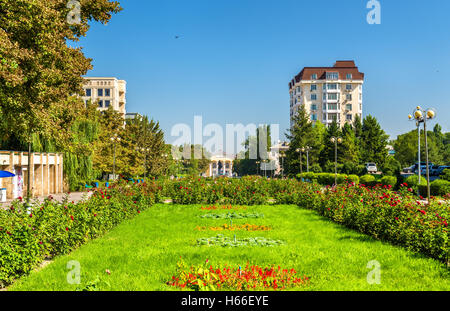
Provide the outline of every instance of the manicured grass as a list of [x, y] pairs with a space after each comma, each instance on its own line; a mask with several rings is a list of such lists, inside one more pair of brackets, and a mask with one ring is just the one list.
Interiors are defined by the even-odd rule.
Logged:
[[[188, 265], [202, 264], [208, 258], [211, 265], [222, 264], [245, 266], [247, 262], [261, 266], [279, 265], [287, 269], [293, 268], [311, 278], [310, 286], [295, 288], [297, 290], [450, 290], [450, 271], [445, 265], [437, 261], [373, 239], [333, 223], [317, 215], [312, 211], [299, 209], [295, 206], [267, 206], [251, 207], [238, 213], [263, 213], [265, 218], [233, 219], [233, 223], [238, 225], [247, 223], [272, 226], [272, 230], [251, 232], [247, 231], [226, 232], [200, 231], [194, 229], [198, 226], [219, 226], [230, 221], [223, 219], [210, 219], [198, 217], [212, 212], [201, 210], [199, 205], [184, 206], [157, 204], [134, 219], [125, 222], [106, 235], [83, 246], [69, 255], [56, 258], [54, 262], [37, 272], [16, 282], [9, 290], [74, 290], [82, 288], [99, 277], [100, 281], [96, 287], [101, 290], [177, 290], [164, 284], [175, 274], [177, 263], [181, 256]], [[235, 233], [238, 238], [253, 237], [263, 237], [283, 240], [287, 244], [273, 247], [243, 247], [197, 246], [197, 238], [216, 236], [218, 233], [233, 237]], [[66, 282], [67, 271], [66, 264], [72, 260], [80, 261], [81, 267], [81, 285], [71, 285]], [[381, 284], [367, 284], [367, 274], [371, 271], [367, 267], [368, 261], [377, 260], [381, 265]], [[215, 213], [227, 213], [229, 210], [216, 210]], [[107, 275], [106, 268], [112, 273]]]

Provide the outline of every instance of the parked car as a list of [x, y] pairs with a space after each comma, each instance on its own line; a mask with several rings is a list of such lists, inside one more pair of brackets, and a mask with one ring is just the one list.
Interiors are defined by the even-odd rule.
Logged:
[[377, 167], [375, 163], [366, 163], [366, 169], [367, 173], [377, 173], [378, 171]]

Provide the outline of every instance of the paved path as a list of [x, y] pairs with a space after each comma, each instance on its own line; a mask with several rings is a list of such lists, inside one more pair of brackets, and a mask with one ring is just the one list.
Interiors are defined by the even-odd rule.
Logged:
[[[89, 198], [92, 194], [92, 192], [74, 192], [69, 194], [69, 202], [73, 201], [73, 202], [77, 203], [85, 198]], [[67, 194], [53, 194], [55, 195], [50, 195], [52, 196], [54, 200], [59, 201], [59, 202], [63, 200], [66, 195]], [[12, 200], [7, 200], [7, 202], [1, 203], [0, 204], [0, 208], [5, 208], [9, 207]], [[38, 199], [41, 204], [47, 196], [43, 196], [41, 197], [31, 199], [31, 203], [35, 202]]]

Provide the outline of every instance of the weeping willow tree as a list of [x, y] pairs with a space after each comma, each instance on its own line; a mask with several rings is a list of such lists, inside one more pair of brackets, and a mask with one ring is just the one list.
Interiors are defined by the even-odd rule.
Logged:
[[72, 126], [73, 140], [70, 150], [64, 152], [64, 170], [67, 182], [71, 191], [78, 190], [81, 184], [88, 182], [97, 178], [98, 174], [93, 168], [93, 153], [92, 144], [97, 140], [99, 132], [98, 125], [97, 123], [91, 120], [76, 121]]

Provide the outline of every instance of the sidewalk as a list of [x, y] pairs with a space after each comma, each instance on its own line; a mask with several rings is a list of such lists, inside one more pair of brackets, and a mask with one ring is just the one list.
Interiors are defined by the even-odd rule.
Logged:
[[[72, 202], [76, 203], [86, 198], [89, 198], [92, 194], [92, 192], [86, 192], [88, 191], [84, 192], [74, 192], [69, 194], [69, 202]], [[58, 194], [50, 195], [54, 198], [52, 199], [57, 201], [61, 202], [67, 194], [65, 193], [61, 193], [63, 194]], [[38, 200], [41, 204], [44, 200], [44, 199], [48, 197], [49, 196], [40, 196], [42, 197], [33, 198], [30, 200], [32, 204]], [[0, 201], [0, 208], [8, 208], [13, 200], [6, 200], [8, 201], [1, 203]]]

